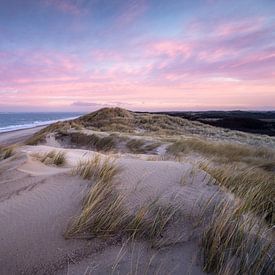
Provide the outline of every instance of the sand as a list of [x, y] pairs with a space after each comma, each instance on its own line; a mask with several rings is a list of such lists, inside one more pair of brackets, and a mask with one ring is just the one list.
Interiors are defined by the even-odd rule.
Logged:
[[13, 131], [2, 133], [0, 133], [0, 145], [10, 145], [16, 143], [21, 143], [23, 142], [30, 137], [35, 133], [47, 126], [39, 126], [37, 127], [26, 129]]
[[[15, 156], [0, 162], [0, 274], [111, 274], [115, 265], [115, 274], [126, 274], [136, 269], [140, 275], [148, 269], [150, 274], [160, 268], [160, 274], [204, 274], [202, 270], [202, 260], [197, 256], [201, 254], [200, 241], [201, 228], [197, 228], [194, 224], [200, 217], [204, 203], [211, 198], [218, 188], [208, 184], [208, 175], [194, 167], [189, 163], [181, 163], [170, 161], [149, 161], [129, 155], [117, 157], [116, 161], [121, 170], [116, 179], [116, 189], [127, 197], [126, 206], [132, 209], [158, 197], [163, 204], [174, 203], [185, 213], [185, 217], [181, 224], [169, 229], [171, 241], [178, 243], [161, 250], [151, 249], [146, 242], [138, 241], [128, 243], [124, 240], [101, 240], [97, 239], [87, 240], [74, 239], [66, 240], [63, 235], [70, 221], [80, 212], [82, 199], [87, 189], [87, 181], [71, 175], [70, 170], [82, 159], [88, 159], [97, 153], [91, 151], [76, 149], [57, 149], [66, 152], [67, 161], [65, 166], [61, 168], [46, 165], [41, 163], [33, 156], [37, 153], [45, 153], [58, 148], [42, 146], [23, 146], [18, 148]], [[184, 184], [181, 183], [184, 176]]]

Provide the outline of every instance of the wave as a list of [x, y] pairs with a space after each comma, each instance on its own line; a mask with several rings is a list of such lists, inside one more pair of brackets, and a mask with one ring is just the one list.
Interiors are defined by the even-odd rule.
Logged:
[[59, 121], [63, 121], [72, 120], [77, 118], [81, 116], [75, 116], [77, 117], [72, 117], [60, 119], [44, 121], [35, 121], [31, 123], [15, 125], [6, 126], [4, 127], [0, 127], [0, 133], [8, 132], [18, 130], [33, 128], [40, 126], [45, 126]]

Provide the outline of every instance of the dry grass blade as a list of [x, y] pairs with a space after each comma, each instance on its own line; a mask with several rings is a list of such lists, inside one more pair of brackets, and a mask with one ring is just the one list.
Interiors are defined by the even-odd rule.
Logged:
[[89, 148], [92, 148], [98, 151], [108, 151], [114, 149], [115, 149], [116, 145], [117, 137], [116, 135], [102, 136], [104, 137], [95, 134], [89, 135], [84, 133], [78, 132], [74, 132], [66, 135], [69, 136], [72, 143], [79, 146], [85, 146]]
[[53, 160], [53, 164], [57, 166], [61, 166], [65, 164], [66, 162], [66, 156], [65, 152], [59, 152], [54, 156]]
[[119, 170], [112, 159], [102, 159], [98, 154], [95, 157], [89, 160], [80, 162], [77, 167], [73, 170], [73, 174], [79, 175], [85, 179], [92, 179], [95, 183], [88, 192], [83, 201], [82, 213], [74, 221], [67, 232], [65, 237], [70, 237], [86, 232], [93, 236], [101, 235], [102, 236], [112, 234], [112, 233], [116, 227], [121, 226], [120, 222], [123, 220], [122, 213], [122, 197], [117, 194], [113, 189], [113, 179]]
[[149, 240], [153, 242], [161, 237], [167, 225], [175, 216], [178, 210], [171, 205], [167, 206], [162, 206], [156, 201], [147, 204], [131, 212], [125, 207], [125, 197], [118, 192], [114, 185], [114, 177], [119, 171], [113, 160], [107, 159], [103, 160], [100, 156], [96, 155], [93, 159], [82, 162], [74, 169], [74, 173], [79, 175], [86, 179], [92, 179], [94, 183], [90, 188], [83, 200], [83, 205], [81, 214], [73, 221], [66, 233], [67, 238], [79, 235], [83, 235], [87, 237], [104, 237], [124, 234], [134, 238], [140, 238]]
[[143, 154], [154, 151], [157, 148], [162, 144], [158, 142], [155, 142], [149, 141], [147, 144], [145, 140], [137, 139], [131, 139], [126, 143], [126, 147], [130, 150], [130, 152], [134, 153], [138, 153]]
[[57, 122], [52, 124], [42, 129], [33, 135], [33, 136], [26, 140], [25, 144], [30, 145], [37, 145], [37, 144], [45, 142], [46, 138], [49, 133], [66, 134], [68, 130], [68, 129], [73, 128], [78, 128], [78, 129], [82, 128], [82, 125], [76, 121], [72, 121]]
[[122, 226], [121, 224], [124, 220], [122, 216], [123, 212], [122, 205], [122, 197], [118, 196], [117, 194], [113, 194], [113, 190], [107, 182], [98, 181], [95, 185], [91, 187], [83, 202], [82, 212], [81, 212], [80, 216], [75, 219], [73, 223], [70, 227], [66, 234], [66, 237], [72, 237], [78, 234], [86, 234], [90, 237], [100, 236], [101, 237], [108, 236], [114, 233], [115, 229]]
[[33, 156], [35, 157], [43, 163], [48, 165], [52, 165], [61, 166], [65, 165], [66, 161], [66, 153], [61, 151], [58, 152], [54, 150], [53, 150], [49, 152], [44, 154], [34, 154]]
[[154, 246], [157, 246], [157, 241], [163, 234], [167, 226], [177, 215], [179, 211], [172, 204], [166, 205], [162, 205], [157, 201], [153, 201], [138, 209], [136, 209], [135, 213], [129, 217], [129, 221], [127, 225], [126, 230], [133, 238], [145, 239], [151, 241]]
[[92, 179], [96, 181], [101, 180], [105, 181], [103, 182], [111, 181], [116, 174], [117, 174], [119, 169], [118, 168], [115, 164], [115, 161], [109, 158], [102, 159], [99, 155], [94, 155], [96, 156], [88, 160], [82, 161], [80, 161], [76, 167], [72, 170], [73, 175], [79, 175], [84, 179]]
[[256, 167], [244, 168], [240, 168], [234, 165], [230, 165], [214, 166], [207, 162], [206, 164], [205, 162], [200, 164], [200, 168], [204, 170], [214, 178], [216, 183], [227, 188], [232, 192], [242, 199], [243, 203], [244, 211], [249, 211], [251, 210], [255, 213], [265, 218], [267, 222], [271, 224], [275, 224], [274, 202], [275, 192], [274, 185], [275, 187], [275, 177], [274, 173], [268, 172], [263, 170]]
[[127, 148], [129, 148], [131, 152], [136, 153], [144, 153], [145, 151], [145, 149], [143, 147], [145, 143], [143, 140], [139, 139], [133, 139], [129, 140], [126, 144]]
[[270, 161], [275, 160], [275, 151], [262, 147], [256, 148], [251, 146], [222, 142], [207, 141], [197, 138], [189, 138], [185, 139], [179, 140], [172, 144], [168, 148], [168, 152], [172, 154], [176, 155], [184, 153], [188, 153], [191, 151], [201, 154], [213, 157], [218, 157], [221, 161], [222, 157], [225, 162], [231, 162], [238, 161], [249, 162]]
[[212, 219], [204, 235], [202, 244], [204, 249], [204, 267], [205, 271], [220, 274], [273, 274], [274, 268], [274, 250], [268, 229], [265, 224], [262, 224], [251, 215], [244, 215], [243, 211], [244, 207], [241, 205], [232, 206], [232, 203], [224, 202], [216, 208]]
[[14, 151], [13, 147], [9, 146], [10, 147], [0, 147], [0, 160], [3, 160], [8, 158], [12, 156], [14, 152]]

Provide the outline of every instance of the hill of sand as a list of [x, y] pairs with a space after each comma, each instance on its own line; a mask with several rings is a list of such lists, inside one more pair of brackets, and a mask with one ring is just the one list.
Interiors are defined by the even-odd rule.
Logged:
[[[224, 267], [239, 268], [239, 259], [219, 248], [228, 239], [236, 234], [240, 243], [238, 227], [236, 232], [230, 227], [236, 217], [232, 216], [229, 225], [225, 223], [230, 212], [223, 210], [221, 218], [215, 211], [223, 200], [231, 209], [248, 199], [245, 195], [240, 196], [238, 187], [230, 188], [226, 172], [242, 173], [245, 168], [245, 176], [239, 184], [247, 183], [252, 187], [244, 190], [255, 199], [266, 203], [264, 211], [270, 211], [269, 201], [273, 198], [272, 184], [275, 180], [273, 169], [275, 157], [273, 149], [273, 139], [254, 135], [243, 136], [237, 132], [230, 132], [181, 119], [160, 115], [151, 115], [116, 108], [101, 110], [72, 121], [53, 124], [41, 130], [27, 141], [28, 145], [23, 145], [0, 149], [0, 274], [203, 274], [221, 271], [218, 259], [223, 259]], [[241, 236], [253, 236], [253, 243], [257, 243], [259, 251], [268, 252], [268, 260], [263, 256], [259, 265], [264, 274], [271, 274], [274, 248], [270, 247], [260, 250], [261, 245], [271, 238], [270, 224], [274, 222], [271, 214], [264, 214], [250, 202], [238, 211], [249, 211], [237, 217], [246, 222]], [[211, 267], [206, 266], [215, 249], [206, 245], [206, 239], [210, 242], [213, 237], [219, 255], [212, 258]], [[244, 257], [252, 259], [252, 251], [243, 240], [241, 245]], [[253, 195], [252, 190], [261, 190], [256, 183], [259, 178], [266, 191], [261, 196]], [[261, 225], [256, 231], [254, 225], [251, 233], [247, 227], [251, 218]], [[222, 229], [215, 236], [209, 228], [220, 225]], [[259, 243], [255, 232], [260, 232], [261, 237]], [[217, 174], [213, 172], [216, 167], [220, 169]], [[262, 146], [253, 147], [254, 143]]]
[[[94, 132], [100, 132], [104, 134], [109, 133], [119, 134], [122, 133], [129, 135], [148, 136], [155, 138], [160, 138], [164, 139], [170, 137], [176, 138], [185, 137], [196, 137], [211, 140], [218, 141], [220, 140], [230, 142], [234, 142], [251, 145], [275, 147], [275, 138], [273, 137], [250, 134], [236, 131], [230, 131], [226, 129], [215, 127], [198, 122], [189, 120], [182, 118], [159, 114], [139, 113], [132, 112], [121, 108], [104, 108], [95, 112], [67, 122], [58, 122], [47, 127], [38, 132], [33, 138], [29, 139], [28, 143], [32, 145], [45, 142], [47, 137], [53, 136], [66, 139], [67, 135], [71, 138], [76, 139], [75, 134], [77, 132], [83, 136]], [[74, 133], [74, 137], [70, 137], [72, 132]], [[85, 142], [87, 145], [87, 140]]]
[[[93, 269], [100, 274], [111, 272], [112, 268], [121, 249], [121, 240], [114, 239], [110, 242], [98, 239], [86, 240], [73, 239], [65, 240], [63, 235], [71, 218], [79, 212], [81, 201], [87, 187], [87, 181], [74, 177], [70, 173], [70, 168], [74, 167], [80, 159], [90, 158], [96, 153], [89, 151], [74, 149], [60, 149], [66, 152], [67, 160], [66, 166], [61, 168], [47, 166], [35, 159], [35, 154], [49, 152], [53, 148], [46, 146], [27, 146], [21, 148], [15, 160], [7, 160], [0, 165], [5, 169], [1, 174], [0, 220], [1, 232], [1, 246], [0, 250], [1, 272], [7, 274], [15, 274], [21, 272], [25, 274], [36, 272], [40, 274], [51, 273], [64, 274], [71, 270], [72, 274], [79, 274], [84, 273], [86, 269]], [[132, 209], [149, 201], [161, 197], [163, 204], [173, 203], [182, 209], [185, 214], [185, 218], [178, 228], [171, 230], [170, 242], [178, 242], [177, 246], [166, 249], [160, 252], [160, 257], [166, 264], [167, 272], [175, 267], [173, 262], [180, 259], [180, 263], [174, 274], [181, 274], [182, 270], [188, 267], [193, 274], [203, 274], [197, 257], [200, 250], [198, 239], [201, 230], [196, 230], [195, 219], [201, 212], [201, 205], [208, 200], [217, 191], [217, 187], [208, 185], [204, 172], [198, 170], [194, 177], [190, 175], [192, 168], [191, 164], [177, 163], [170, 161], [149, 161], [127, 157], [119, 157], [116, 164], [122, 169], [116, 179], [116, 189], [126, 195], [128, 207]], [[126, 255], [119, 269], [122, 273], [128, 271], [131, 253], [140, 254], [139, 268], [148, 264], [148, 260], [157, 252], [150, 248], [146, 242], [141, 241], [127, 244], [124, 248]], [[183, 187], [180, 183], [181, 179], [185, 174], [188, 181]], [[157, 262], [149, 268], [156, 268]], [[130, 248], [136, 247], [134, 253]], [[127, 265], [124, 261], [128, 261]]]

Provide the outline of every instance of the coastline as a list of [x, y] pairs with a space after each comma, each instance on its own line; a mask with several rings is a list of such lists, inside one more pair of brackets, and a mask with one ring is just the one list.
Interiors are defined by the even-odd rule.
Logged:
[[11, 145], [17, 143], [22, 143], [32, 135], [35, 133], [48, 126], [49, 124], [46, 125], [33, 127], [24, 129], [14, 130], [6, 132], [0, 133], [0, 145], [4, 146]]
[[19, 129], [12, 129], [4, 132], [0, 132], [0, 145], [4, 146], [11, 145], [17, 143], [21, 143], [23, 142], [35, 133], [46, 127], [51, 124], [61, 121], [69, 121], [77, 118], [81, 116], [73, 116], [75, 117], [71, 117], [54, 120], [44, 121], [37, 125], [34, 124], [30, 125], [32, 124], [27, 125], [30, 126], [25, 128], [24, 127], [24, 125], [21, 125], [23, 128]]

